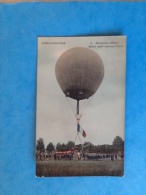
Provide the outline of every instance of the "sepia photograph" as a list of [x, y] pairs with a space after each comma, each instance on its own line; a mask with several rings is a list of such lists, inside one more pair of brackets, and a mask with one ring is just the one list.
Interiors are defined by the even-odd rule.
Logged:
[[125, 108], [125, 78], [126, 56], [126, 36], [90, 36], [88, 37], [38, 37], [37, 60], [37, 85], [36, 118], [36, 177], [88, 176], [124, 176], [124, 144]]

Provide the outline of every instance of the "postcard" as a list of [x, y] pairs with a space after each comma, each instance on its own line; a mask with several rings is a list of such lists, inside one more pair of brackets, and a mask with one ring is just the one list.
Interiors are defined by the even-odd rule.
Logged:
[[126, 36], [89, 36], [85, 37], [38, 37], [37, 60], [37, 92], [36, 115], [36, 177], [77, 176], [123, 176], [124, 172], [124, 141], [125, 95], [125, 77], [126, 55]]

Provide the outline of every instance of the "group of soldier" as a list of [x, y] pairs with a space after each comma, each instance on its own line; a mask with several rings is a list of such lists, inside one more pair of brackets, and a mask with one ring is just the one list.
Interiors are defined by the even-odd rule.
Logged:
[[56, 152], [49, 154], [46, 152], [42, 152], [36, 151], [36, 160], [39, 161], [58, 160], [96, 160], [94, 161], [101, 160], [109, 160], [113, 161], [116, 160], [120, 160], [124, 158], [124, 155], [120, 154], [103, 154], [91, 153], [77, 152], [79, 151], [73, 152]]

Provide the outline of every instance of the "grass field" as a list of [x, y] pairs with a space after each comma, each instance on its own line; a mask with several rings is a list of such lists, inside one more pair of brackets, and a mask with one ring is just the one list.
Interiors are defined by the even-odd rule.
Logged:
[[36, 164], [36, 176], [40, 177], [45, 176], [43, 177], [56, 176], [123, 176], [124, 165], [123, 164], [123, 160], [120, 160], [116, 161], [38, 161]]

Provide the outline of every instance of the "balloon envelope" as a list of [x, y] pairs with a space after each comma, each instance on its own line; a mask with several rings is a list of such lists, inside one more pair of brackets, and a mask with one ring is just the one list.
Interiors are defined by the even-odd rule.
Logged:
[[104, 75], [104, 68], [103, 63], [99, 55], [95, 52], [87, 48], [81, 47], [76, 47], [68, 50], [63, 53], [59, 58], [56, 64], [55, 70], [56, 76], [56, 77], [61, 88], [65, 95], [76, 100], [80, 100], [87, 99], [95, 93], [100, 85], [103, 79]]

